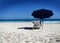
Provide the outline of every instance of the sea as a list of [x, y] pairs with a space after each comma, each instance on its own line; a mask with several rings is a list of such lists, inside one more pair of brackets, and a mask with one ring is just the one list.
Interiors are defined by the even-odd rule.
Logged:
[[[36, 21], [34, 20], [40, 21], [40, 19], [4, 19], [0, 20], [0, 22], [31, 22]], [[60, 19], [43, 19], [43, 23], [60, 23]]]

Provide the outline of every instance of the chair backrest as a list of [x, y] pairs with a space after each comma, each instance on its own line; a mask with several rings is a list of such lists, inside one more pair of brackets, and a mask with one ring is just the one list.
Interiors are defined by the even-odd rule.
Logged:
[[40, 22], [38, 21], [33, 21], [34, 26], [32, 27], [39, 27], [40, 29]]

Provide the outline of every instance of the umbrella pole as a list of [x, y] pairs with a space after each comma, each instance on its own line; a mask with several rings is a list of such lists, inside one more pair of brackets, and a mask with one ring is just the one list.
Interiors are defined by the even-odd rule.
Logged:
[[41, 19], [40, 22], [40, 28], [44, 29], [43, 28], [43, 19]]
[[41, 24], [42, 24], [41, 21], [40, 19], [40, 28], [40, 30], [42, 25]]
[[42, 30], [43, 28], [43, 18], [42, 21], [41, 26], [42, 24]]

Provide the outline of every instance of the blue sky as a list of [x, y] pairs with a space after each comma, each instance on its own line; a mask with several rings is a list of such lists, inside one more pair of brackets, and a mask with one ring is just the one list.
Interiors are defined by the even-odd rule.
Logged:
[[46, 9], [52, 10], [54, 14], [51, 18], [54, 19], [60, 19], [60, 0], [0, 0], [0, 19], [34, 19], [33, 15], [32, 17], [31, 15], [34, 10], [43, 9], [41, 8]]

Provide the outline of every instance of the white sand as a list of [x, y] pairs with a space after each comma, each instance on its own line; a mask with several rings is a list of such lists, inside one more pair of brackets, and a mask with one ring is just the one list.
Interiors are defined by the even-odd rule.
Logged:
[[[8, 35], [10, 35], [9, 37], [11, 38], [10, 36], [12, 36], [13, 37], [14, 36], [15, 37], [16, 34], [16, 40], [15, 41], [11, 42], [12, 40], [14, 40], [14, 38], [13, 39], [10, 39], [11, 41], [9, 43], [13, 43], [14, 42], [14, 43], [45, 43], [46, 40], [46, 43], [60, 43], [60, 42], [56, 42], [56, 37], [60, 38], [59, 34], [60, 35], [60, 24], [56, 23], [55, 24], [54, 23], [52, 24], [51, 23], [49, 24], [49, 23], [46, 24], [45, 23], [43, 24], [43, 29], [39, 29], [40, 30], [36, 29], [36, 30], [25, 30], [25, 29], [16, 29], [20, 27], [33, 27], [33, 23], [32, 22], [0, 22], [0, 32], [1, 34], [0, 35], [3, 35], [3, 37], [7, 37]], [[2, 40], [2, 42], [1, 42], [1, 40], [0, 40], [0, 43], [8, 43], [8, 41], [7, 40]], [[50, 40], [50, 37], [51, 37], [51, 39], [55, 39], [53, 41]], [[17, 36], [19, 36], [20, 37], [20, 39], [19, 38], [17, 38]], [[16, 42], [16, 40], [18, 40], [19, 39], [19, 41]], [[40, 41], [36, 41], [36, 40], [40, 40]], [[21, 36], [19, 36], [20, 34]], [[26, 39], [27, 36], [27, 39]], [[1, 38], [0, 39], [1, 39]], [[7, 39], [7, 38], [6, 38]], [[21, 39], [21, 40], [20, 40]], [[60, 40], [60, 39], [59, 39]], [[26, 42], [27, 41], [27, 42]]]
[[0, 32], [4, 31], [2, 32], [6, 31], [4, 32], [13, 32], [19, 30], [16, 28], [23, 27], [33, 27], [33, 26], [32, 22], [0, 22]]

